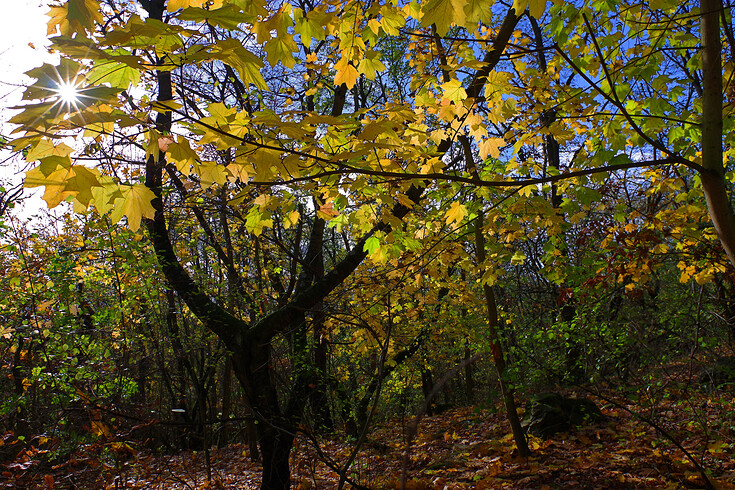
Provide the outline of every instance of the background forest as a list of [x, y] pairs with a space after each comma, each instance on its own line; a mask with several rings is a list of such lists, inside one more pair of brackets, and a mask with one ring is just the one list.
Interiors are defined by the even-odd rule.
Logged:
[[[541, 393], [555, 392], [594, 401], [608, 418], [623, 412], [657, 435], [649, 454], [670, 454], [672, 485], [728, 489], [735, 481], [730, 457], [735, 441], [735, 221], [730, 200], [733, 186], [732, 107], [735, 46], [730, 6], [717, 1], [484, 1], [65, 0], [50, 6], [49, 36], [60, 63], [34, 69], [11, 134], [1, 137], [6, 161], [25, 167], [25, 187], [43, 187], [43, 200], [55, 210], [27, 218], [15, 211], [24, 194], [21, 188], [0, 187], [0, 457], [7, 486], [124, 488], [121, 473], [142, 471], [144, 456], [194, 451], [206, 460], [207, 486], [213, 485], [211, 448], [237, 447], [260, 464], [260, 488], [290, 488], [296, 459], [308, 453], [332, 470], [334, 486], [433, 488], [407, 476], [413, 446], [421, 443], [421, 420], [448, 410], [455, 420], [496, 416], [506, 446], [492, 449], [527, 462], [548, 447], [548, 433], [527, 435], [521, 421]], [[364, 450], [406, 459], [402, 470], [380, 476], [366, 470]], [[445, 463], [430, 471], [452, 483]], [[436, 438], [452, 445], [457, 432], [446, 431]], [[339, 440], [341, 453], [325, 450]]]

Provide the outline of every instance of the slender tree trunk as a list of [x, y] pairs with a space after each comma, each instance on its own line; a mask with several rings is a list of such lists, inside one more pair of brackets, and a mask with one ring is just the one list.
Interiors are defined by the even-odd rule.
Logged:
[[701, 25], [703, 72], [702, 82], [703, 90], [702, 98], [703, 110], [701, 127], [702, 135], [702, 165], [705, 169], [700, 175], [709, 213], [723, 247], [732, 265], [735, 266], [735, 219], [727, 189], [723, 161], [722, 138], [723, 125], [722, 118], [722, 107], [723, 97], [720, 25], [719, 20], [723, 6], [721, 0], [701, 0]]
[[309, 395], [309, 401], [314, 417], [315, 427], [319, 430], [330, 432], [334, 431], [334, 425], [330, 409], [327, 389], [328, 385], [328, 344], [325, 335], [324, 321], [325, 315], [322, 302], [315, 309], [312, 320], [314, 347], [314, 376], [311, 384], [313, 387]]
[[[506, 411], [506, 415], [514, 437], [519, 456], [526, 458], [529, 454], [527, 441], [518, 416], [513, 387], [506, 379], [506, 363], [499, 333], [499, 318], [493, 287], [484, 283], [483, 288], [487, 310], [488, 334], [495, 367], [497, 373]], [[476, 218], [475, 229], [475, 241], [478, 263], [483, 264], [486, 258], [485, 249], [485, 241], [483, 233], [484, 221], [484, 214], [481, 210]]]
[[[474, 370], [473, 363], [468, 363], [465, 367], [465, 388], [467, 400], [470, 404], [473, 404], [475, 399], [475, 391]], [[472, 357], [472, 353], [469, 347], [470, 346], [466, 346], [464, 359], [467, 360]]]
[[221, 447], [226, 446], [229, 442], [229, 425], [226, 421], [229, 417], [231, 412], [232, 398], [232, 363], [230, 358], [228, 355], [223, 366], [222, 385], [221, 410], [223, 419], [224, 421], [219, 435], [218, 446]]

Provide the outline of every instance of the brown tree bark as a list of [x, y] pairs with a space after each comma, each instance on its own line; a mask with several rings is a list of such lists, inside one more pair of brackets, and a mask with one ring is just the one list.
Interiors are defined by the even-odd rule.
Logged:
[[701, 126], [702, 138], [702, 166], [704, 170], [700, 175], [709, 213], [716, 231], [731, 264], [735, 267], [735, 220], [728, 192], [723, 161], [722, 138], [723, 125], [722, 118], [723, 89], [722, 82], [722, 55], [720, 31], [720, 17], [723, 7], [721, 0], [701, 0], [701, 28], [703, 68], [702, 84], [703, 90], [702, 97], [703, 109]]

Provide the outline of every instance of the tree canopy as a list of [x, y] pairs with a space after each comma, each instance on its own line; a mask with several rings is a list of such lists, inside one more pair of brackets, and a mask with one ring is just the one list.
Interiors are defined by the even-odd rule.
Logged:
[[[729, 7], [712, 0], [697, 5], [665, 0], [630, 2], [622, 0], [493, 2], [472, 0], [387, 1], [149, 0], [65, 0], [50, 6], [48, 34], [61, 63], [33, 69], [10, 144], [32, 166], [25, 174], [25, 187], [43, 187], [47, 206], [67, 205], [87, 223], [93, 240], [131, 248], [127, 256], [145, 262], [157, 289], [139, 308], [168, 307], [167, 336], [180, 338], [177, 314], [193, 315], [206, 329], [199, 341], [205, 351], [228, 358], [255, 421], [263, 460], [263, 488], [289, 488], [288, 459], [296, 433], [305, 421], [305, 398], [321, 427], [334, 427], [327, 399], [344, 395], [346, 379], [361, 392], [352, 414], [343, 416], [366, 431], [383, 386], [401, 392], [401, 369], [420, 370], [427, 384], [431, 373], [418, 359], [432, 341], [468, 361], [476, 353], [491, 354], [519, 451], [528, 450], [516, 416], [513, 372], [505, 362], [520, 357], [516, 323], [530, 311], [509, 311], [503, 294], [544, 288], [546, 297], [533, 307], [552, 314], [551, 324], [566, 332], [560, 369], [579, 382], [586, 339], [581, 327], [586, 299], [612, 288], [618, 316], [622, 296], [633, 302], [646, 294], [655, 304], [662, 276], [682, 284], [717, 285], [730, 296], [735, 258], [735, 216], [730, 206], [733, 174], [731, 79], [735, 46]], [[188, 376], [198, 380], [198, 407], [203, 410], [211, 370], [189, 364]], [[118, 251], [106, 258], [118, 274]], [[186, 350], [179, 340], [170, 340], [177, 356]], [[133, 247], [144, 235], [151, 246]]]

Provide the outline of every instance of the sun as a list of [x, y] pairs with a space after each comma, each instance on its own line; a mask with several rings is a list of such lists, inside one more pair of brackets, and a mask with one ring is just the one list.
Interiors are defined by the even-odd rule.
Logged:
[[68, 105], [75, 105], [78, 103], [80, 95], [80, 91], [78, 87], [73, 83], [65, 82], [61, 82], [56, 90], [56, 91], [61, 102]]

